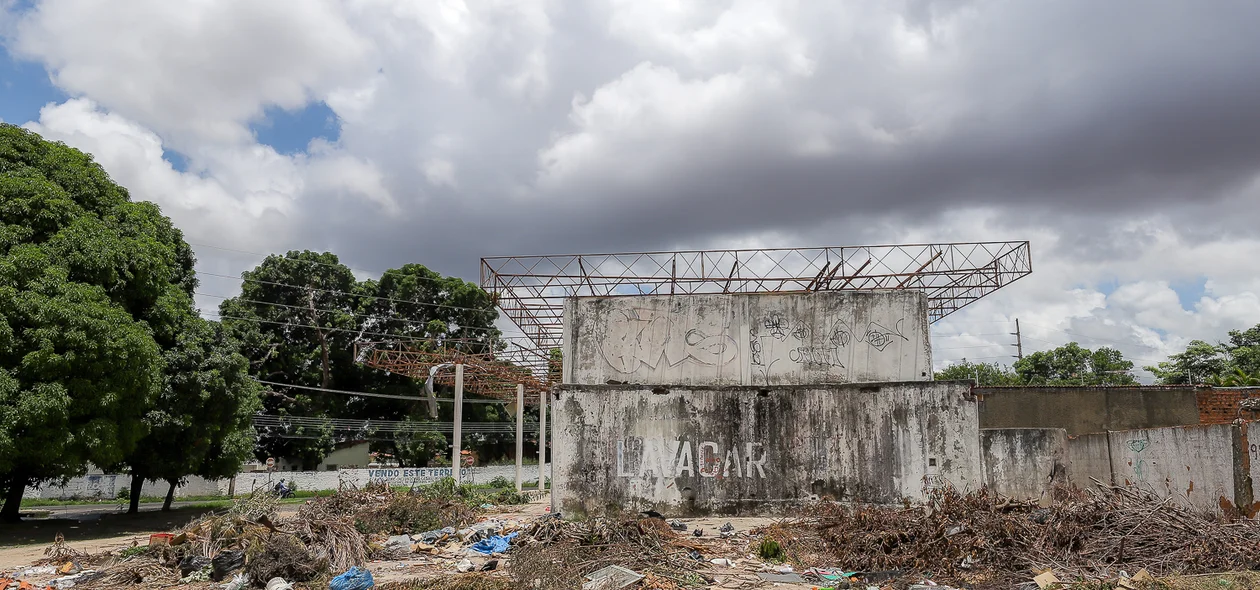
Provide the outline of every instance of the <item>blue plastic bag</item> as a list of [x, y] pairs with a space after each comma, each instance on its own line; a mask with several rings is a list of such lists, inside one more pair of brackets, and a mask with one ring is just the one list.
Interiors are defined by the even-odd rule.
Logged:
[[366, 590], [374, 587], [374, 580], [370, 571], [354, 566], [347, 571], [330, 581], [330, 590]]
[[470, 547], [473, 550], [486, 555], [505, 552], [509, 547], [511, 539], [515, 537], [519, 533], [514, 532], [505, 536], [493, 536], [479, 541]]

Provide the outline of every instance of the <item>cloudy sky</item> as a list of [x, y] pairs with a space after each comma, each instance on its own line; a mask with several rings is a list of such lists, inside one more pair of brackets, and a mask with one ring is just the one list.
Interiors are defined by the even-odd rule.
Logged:
[[231, 278], [266, 253], [301, 248], [332, 250], [365, 275], [411, 261], [475, 281], [481, 255], [1026, 239], [1033, 243], [1034, 274], [933, 326], [937, 360], [1011, 361], [1013, 318], [1020, 318], [1027, 352], [1076, 340], [1087, 346], [1116, 345], [1140, 366], [1161, 360], [1193, 338], [1214, 340], [1260, 321], [1260, 142], [1260, 3], [1060, 0], [1056, 2], [889, 0], [822, 1], [492, 0], [234, 0], [192, 1], [0, 0], [0, 118], [91, 152], [134, 197], [158, 202], [197, 247], [207, 310], [239, 288]]

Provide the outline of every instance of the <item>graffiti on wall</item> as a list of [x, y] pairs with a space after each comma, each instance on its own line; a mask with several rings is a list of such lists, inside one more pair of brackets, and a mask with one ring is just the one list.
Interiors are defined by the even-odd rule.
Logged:
[[592, 332], [594, 348], [602, 368], [623, 375], [662, 375], [682, 365], [714, 370], [725, 375], [749, 375], [753, 382], [770, 381], [772, 375], [803, 371], [820, 372], [844, 381], [855, 353], [859, 359], [872, 355], [899, 356], [903, 349], [896, 344], [911, 341], [904, 331], [905, 318], [855, 323], [851, 317], [796, 317], [790, 312], [771, 311], [748, 317], [738, 317], [727, 309], [710, 313], [687, 313], [643, 307], [623, 309], [611, 309], [593, 323]]
[[1138, 481], [1146, 481], [1146, 463], [1141, 454], [1148, 447], [1149, 443], [1146, 439], [1134, 439], [1126, 441], [1126, 445], [1132, 452], [1136, 453], [1136, 457], [1129, 462], [1133, 469]]
[[753, 477], [766, 478], [767, 456], [762, 443], [732, 443], [725, 446], [713, 441], [702, 441], [693, 445], [691, 441], [633, 437], [617, 441], [617, 476], [631, 478], [657, 477], [664, 478], [697, 477], [712, 478]]
[[727, 333], [727, 326], [715, 322], [709, 325], [687, 327], [673, 321], [671, 317], [655, 315], [653, 311], [645, 309], [614, 310], [598, 339], [601, 356], [608, 365], [620, 373], [630, 374], [644, 367], [654, 370], [660, 367], [673, 367], [686, 363], [710, 366], [721, 366], [736, 360], [740, 353], [738, 343]]

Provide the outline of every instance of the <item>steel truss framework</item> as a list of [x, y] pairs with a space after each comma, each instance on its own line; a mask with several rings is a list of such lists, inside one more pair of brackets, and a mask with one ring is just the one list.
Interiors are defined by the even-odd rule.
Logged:
[[561, 347], [564, 298], [587, 296], [629, 296], [713, 293], [769, 293], [849, 290], [854, 291], [906, 289], [924, 292], [928, 296], [930, 321], [934, 322], [1032, 272], [1029, 241], [1013, 241], [744, 250], [718, 250], [611, 254], [483, 257], [479, 284], [496, 298], [497, 305], [542, 350]]
[[[437, 344], [400, 346], [397, 342], [356, 344], [356, 358], [368, 366], [420, 380], [428, 380], [431, 367], [448, 364], [464, 364], [464, 391], [495, 398], [509, 400], [515, 399], [518, 384], [525, 384], [527, 399], [532, 400], [540, 393], [547, 391], [553, 376], [558, 378], [559, 366], [551, 361], [545, 351], [509, 342], [505, 350], [488, 353], [472, 353], [460, 351], [457, 343], [447, 341]], [[453, 386], [455, 381], [454, 370], [439, 370], [434, 376], [435, 384]]]

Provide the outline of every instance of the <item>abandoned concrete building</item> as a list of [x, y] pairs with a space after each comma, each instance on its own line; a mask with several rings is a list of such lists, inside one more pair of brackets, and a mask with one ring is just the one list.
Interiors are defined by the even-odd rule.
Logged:
[[483, 260], [482, 284], [499, 298], [500, 306], [540, 347], [562, 350], [562, 378], [551, 394], [553, 506], [566, 516], [654, 510], [669, 516], [773, 513], [815, 499], [883, 503], [923, 499], [936, 487], [987, 488], [1015, 498], [1047, 498], [1055, 485], [1090, 486], [1093, 480], [1140, 486], [1189, 505], [1210, 510], [1251, 509], [1254, 499], [1246, 419], [1228, 405], [1251, 394], [1175, 387], [1091, 388], [990, 388], [932, 380], [931, 323], [1032, 271], [1028, 242], [780, 250], [683, 252], [561, 257], [515, 257]]

